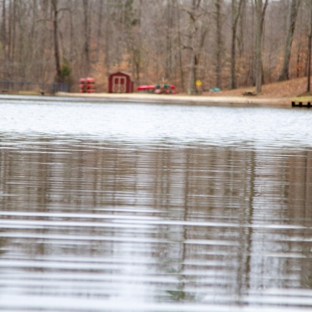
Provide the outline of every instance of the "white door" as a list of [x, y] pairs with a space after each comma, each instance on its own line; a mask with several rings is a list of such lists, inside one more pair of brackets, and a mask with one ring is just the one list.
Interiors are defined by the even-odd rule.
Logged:
[[122, 76], [115, 76], [113, 79], [113, 92], [116, 93], [125, 93], [126, 91], [126, 77]]

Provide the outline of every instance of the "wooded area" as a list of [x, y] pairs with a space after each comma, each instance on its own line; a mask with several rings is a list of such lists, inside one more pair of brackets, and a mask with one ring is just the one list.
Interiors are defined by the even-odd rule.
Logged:
[[206, 91], [211, 88], [230, 89], [246, 86], [255, 86], [260, 93], [262, 84], [306, 76], [310, 73], [312, 25], [312, 0], [113, 0], [1, 0], [1, 64], [0, 81], [50, 82], [70, 82], [72, 91], [78, 91], [80, 77], [94, 76], [98, 92], [106, 92], [109, 73], [119, 70], [130, 72], [136, 84], [174, 83], [180, 92], [186, 91], [192, 94], [197, 79], [201, 80]]

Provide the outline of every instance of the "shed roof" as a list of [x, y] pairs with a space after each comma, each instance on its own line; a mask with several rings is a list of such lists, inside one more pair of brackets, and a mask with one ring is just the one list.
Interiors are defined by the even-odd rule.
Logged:
[[127, 72], [123, 71], [116, 71], [118, 72], [111, 73], [110, 76], [112, 75], [121, 74], [131, 77], [131, 74]]

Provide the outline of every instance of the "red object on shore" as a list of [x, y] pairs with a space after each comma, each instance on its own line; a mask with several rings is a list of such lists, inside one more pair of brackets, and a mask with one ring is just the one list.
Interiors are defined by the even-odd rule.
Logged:
[[125, 72], [120, 71], [110, 74], [108, 82], [108, 92], [111, 93], [132, 93], [134, 89], [134, 83], [132, 80], [131, 75]]
[[95, 83], [94, 78], [88, 77], [86, 80], [86, 82], [90, 84], [94, 84]]
[[86, 90], [86, 82], [85, 78], [80, 78], [80, 86], [79, 84], [80, 88], [80, 93], [84, 93]]
[[155, 85], [140, 85], [142, 86], [138, 86], [137, 90], [140, 91], [154, 91], [156, 89]]
[[95, 82], [94, 78], [89, 77], [87, 78], [81, 78], [80, 81], [80, 93], [91, 93], [95, 92]]
[[139, 92], [143, 92], [161, 94], [176, 94], [174, 85], [170, 85], [164, 84], [166, 85], [155, 84], [157, 85], [141, 85], [137, 87], [137, 91]]

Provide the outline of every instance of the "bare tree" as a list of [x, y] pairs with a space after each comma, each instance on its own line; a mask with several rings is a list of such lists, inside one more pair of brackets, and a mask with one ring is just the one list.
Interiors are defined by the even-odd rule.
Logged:
[[99, 0], [98, 17], [98, 21], [97, 38], [97, 45], [96, 58], [97, 62], [99, 59], [99, 53], [101, 49], [100, 46], [102, 36], [102, 32], [103, 14], [103, 0]]
[[244, 2], [244, 0], [238, 0], [238, 4], [236, 0], [232, 0], [232, 28], [231, 49], [231, 72], [230, 85], [230, 89], [235, 89], [236, 87], [236, 76], [235, 78], [236, 70], [236, 42], [237, 26], [239, 17], [241, 13], [242, 6]]
[[106, 21], [105, 22], [105, 58], [106, 72], [107, 76], [109, 76], [110, 70], [110, 63], [111, 65], [110, 58], [110, 47], [109, 43], [110, 39], [110, 31], [111, 27], [110, 22], [110, 16], [111, 8], [109, 0], [106, 0], [106, 4], [105, 17]]
[[215, 6], [216, 32], [216, 70], [215, 68], [216, 74], [216, 86], [217, 88], [221, 88], [221, 78], [222, 58], [222, 51], [223, 47], [222, 40], [222, 22], [221, 11], [223, 0], [215, 0]]
[[312, 40], [312, 6], [311, 2], [309, 2], [310, 12], [310, 29], [308, 41], [308, 60], [307, 77], [308, 75], [307, 84], [307, 92], [310, 93], [311, 89], [311, 54], [312, 46], [311, 48]]
[[83, 0], [82, 5], [83, 3], [83, 11], [84, 21], [83, 25], [84, 29], [84, 76], [88, 76], [90, 71], [90, 36], [91, 32], [90, 15], [91, 8], [92, 2], [91, 0]]
[[179, 65], [179, 69], [180, 77], [181, 78], [180, 83], [182, 89], [183, 91], [185, 87], [184, 78], [183, 64], [182, 55], [182, 48], [181, 29], [181, 11], [179, 1], [175, 0], [175, 3], [177, 11], [177, 19], [178, 44], [178, 56], [179, 62], [178, 60]]
[[166, 56], [166, 61], [165, 76], [166, 80], [170, 80], [171, 76], [172, 68], [172, 40], [173, 20], [173, 5], [172, 0], [168, 0], [167, 2], [166, 11], [167, 26], [166, 33], [166, 51], [167, 49]]
[[54, 50], [55, 61], [56, 73], [56, 81], [58, 82], [62, 82], [61, 64], [60, 61], [59, 43], [58, 36], [58, 16], [59, 12], [58, 5], [58, 0], [51, 0], [52, 7], [51, 5], [52, 12], [53, 28]]
[[291, 52], [292, 44], [294, 35], [297, 16], [301, 0], [292, 0], [291, 5], [290, 16], [290, 20], [287, 38], [286, 40], [286, 44], [284, 52], [284, 60], [283, 65], [280, 76], [279, 77], [279, 81], [288, 80], [289, 78], [289, 67]]
[[184, 8], [189, 17], [188, 34], [188, 44], [183, 48], [187, 48], [189, 52], [189, 58], [188, 69], [189, 67], [188, 76], [188, 86], [187, 90], [188, 94], [194, 93], [195, 87], [195, 82], [197, 79], [197, 73], [199, 66], [200, 59], [204, 45], [206, 36], [208, 32], [208, 23], [205, 23], [204, 18], [207, 13], [201, 7], [201, 0], [192, 0], [191, 7], [188, 9]]
[[[133, 73], [136, 83], [156, 83], [162, 81], [173, 82], [183, 90], [193, 93], [197, 79], [201, 79], [204, 86], [211, 85], [221, 88], [228, 84], [230, 88], [235, 88], [239, 85], [252, 85], [256, 83], [259, 93], [264, 80], [276, 81], [280, 79], [288, 79], [294, 63], [297, 68], [307, 68], [307, 62], [306, 29], [310, 23], [309, 8], [310, 0], [290, 0], [284, 1], [250, 0], [157, 0], [153, 2], [136, 0], [0, 0], [0, 11], [1, 43], [0, 66], [1, 76], [13, 80], [26, 80], [63, 81], [64, 65], [68, 64], [72, 69], [73, 77], [93, 75], [102, 80], [103, 89], [111, 70], [123, 69]], [[290, 52], [293, 48], [298, 51], [294, 57]], [[283, 70], [278, 66], [283, 59]], [[265, 19], [266, 10], [270, 17]], [[284, 21], [289, 15], [289, 23]], [[266, 57], [262, 59], [264, 51]]]
[[199, 6], [201, 1], [199, 0], [192, 0], [191, 7], [187, 12], [189, 16], [189, 35], [188, 33], [189, 39], [189, 45], [188, 47], [190, 52], [189, 59], [189, 65], [188, 86], [188, 91], [187, 89], [188, 94], [192, 94], [195, 88], [195, 75], [196, 70], [195, 63], [195, 34], [197, 29], [195, 28], [197, 27], [196, 22], [196, 12]]
[[264, 20], [265, 14], [268, 4], [268, 0], [265, 0], [264, 6], [263, 4], [263, 0], [253, 0], [255, 1], [256, 9], [256, 18], [257, 22], [256, 27], [257, 31], [256, 32], [256, 92], [261, 94], [262, 88], [263, 75], [262, 58], [262, 37], [264, 24]]
[[1, 39], [2, 43], [2, 48], [4, 59], [5, 71], [4, 73], [6, 77], [8, 73], [7, 63], [8, 59], [7, 58], [7, 31], [6, 24], [7, 20], [6, 11], [6, 0], [2, 0], [2, 23], [1, 27], [2, 35]]

